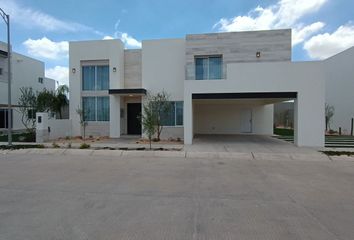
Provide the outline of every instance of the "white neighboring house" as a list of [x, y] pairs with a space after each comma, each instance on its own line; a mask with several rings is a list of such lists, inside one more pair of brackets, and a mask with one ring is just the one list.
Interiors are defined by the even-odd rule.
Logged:
[[[12, 97], [11, 101], [13, 106], [13, 130], [20, 130], [25, 128], [21, 121], [21, 115], [18, 110], [18, 100], [21, 95], [20, 88], [23, 87], [32, 87], [34, 91], [40, 91], [45, 88], [49, 90], [55, 90], [55, 80], [45, 77], [45, 67], [43, 62], [15, 52], [12, 52], [12, 82], [11, 89]], [[7, 127], [7, 119], [8, 87], [7, 44], [0, 41], [0, 130], [4, 131]]]
[[299, 146], [324, 146], [324, 123], [325, 87], [330, 61], [291, 62], [291, 29], [279, 30], [198, 34], [192, 34], [180, 39], [147, 40], [142, 42], [142, 49], [126, 50], [121, 40], [105, 40], [69, 42], [70, 90], [70, 117], [72, 121], [73, 135], [81, 135], [81, 129], [76, 109], [81, 107], [87, 114], [87, 135], [101, 135], [116, 138], [128, 134], [141, 135], [142, 130], [138, 117], [147, 92], [155, 93], [164, 90], [169, 94], [174, 107], [167, 113], [162, 138], [174, 137], [184, 139], [184, 144], [192, 144], [194, 136], [198, 134], [273, 134], [273, 104], [294, 99], [294, 113], [295, 143]]
[[[334, 107], [335, 113], [331, 120], [329, 125], [330, 129], [339, 132], [340, 127], [342, 135], [350, 135], [354, 129], [354, 123], [352, 127], [352, 119], [354, 119], [354, 69], [353, 65], [354, 47], [348, 49], [324, 60], [323, 61], [324, 67], [326, 91], [325, 92], [325, 102], [329, 105]], [[282, 103], [279, 103], [274, 110], [276, 115], [282, 116], [286, 114], [286, 111], [290, 111], [292, 115], [293, 107], [293, 103], [289, 102]]]

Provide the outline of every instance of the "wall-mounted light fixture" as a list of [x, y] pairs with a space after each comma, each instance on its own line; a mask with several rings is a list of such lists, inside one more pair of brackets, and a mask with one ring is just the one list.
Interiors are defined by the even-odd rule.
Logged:
[[256, 57], [259, 58], [261, 57], [261, 52], [257, 51], [259, 52], [256, 52]]
[[116, 72], [117, 70], [117, 68], [115, 67], [113, 67], [113, 72]]
[[72, 73], [75, 74], [76, 73], [76, 69], [74, 68], [72, 68]]

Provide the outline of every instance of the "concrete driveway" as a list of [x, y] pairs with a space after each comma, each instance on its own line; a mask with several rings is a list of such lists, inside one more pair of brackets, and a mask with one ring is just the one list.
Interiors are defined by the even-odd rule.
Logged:
[[353, 239], [354, 233], [354, 162], [283, 161], [218, 159], [150, 158], [118, 158], [95, 156], [0, 154], [0, 239], [22, 240], [27, 239], [130, 239], [218, 239], [260, 239], [264, 240], [309, 239], [329, 240], [340, 239]]
[[186, 145], [185, 148], [188, 151], [211, 152], [239, 152], [244, 153], [248, 152], [265, 153], [313, 153], [317, 151], [310, 148], [301, 147], [297, 147], [296, 145], [274, 138], [270, 136], [262, 135], [249, 134], [227, 135], [209, 135], [206, 134], [202, 135], [195, 135], [192, 145]]

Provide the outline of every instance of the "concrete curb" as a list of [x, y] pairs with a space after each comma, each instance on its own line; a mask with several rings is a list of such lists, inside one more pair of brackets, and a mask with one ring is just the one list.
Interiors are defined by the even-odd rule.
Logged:
[[354, 161], [354, 156], [347, 156], [341, 155], [343, 156], [330, 156], [330, 159], [334, 161]]
[[155, 151], [133, 150], [106, 150], [102, 149], [98, 150], [88, 149], [72, 149], [50, 148], [43, 149], [30, 149], [8, 150], [1, 151], [1, 154], [32, 154], [55, 155], [97, 156], [120, 157], [155, 157], [191, 158], [223, 159], [252, 160], [265, 160], [288, 161], [326, 161], [339, 160], [354, 161], [354, 157], [342, 156], [336, 156], [328, 157], [327, 155], [320, 153], [280, 153], [238, 152], [216, 152], [170, 151]]
[[84, 156], [88, 156], [92, 155], [92, 154], [94, 150], [86, 149], [66, 149], [63, 153], [63, 154], [68, 155], [75, 155]]

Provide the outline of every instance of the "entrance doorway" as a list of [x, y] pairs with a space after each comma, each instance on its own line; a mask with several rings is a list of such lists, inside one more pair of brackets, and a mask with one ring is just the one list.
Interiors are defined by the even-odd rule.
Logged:
[[240, 132], [243, 133], [251, 133], [252, 131], [252, 109], [242, 109], [240, 113]]
[[139, 118], [141, 115], [141, 103], [127, 103], [127, 133], [133, 135], [140, 135], [141, 133], [141, 121]]

